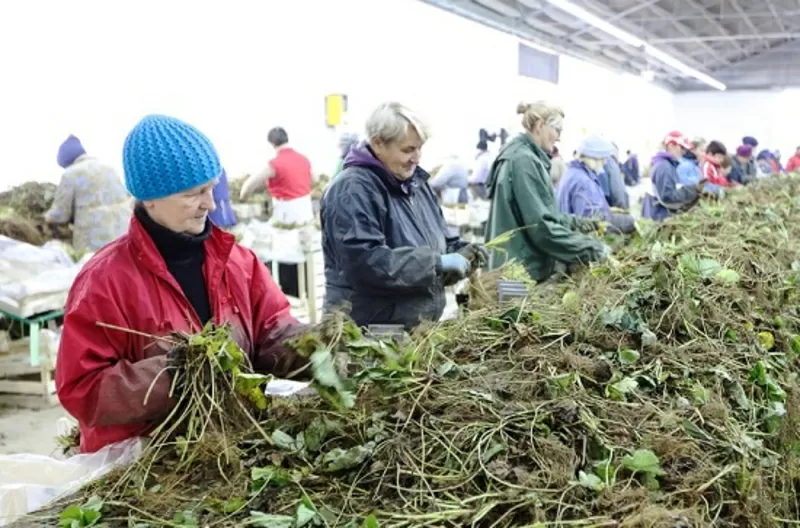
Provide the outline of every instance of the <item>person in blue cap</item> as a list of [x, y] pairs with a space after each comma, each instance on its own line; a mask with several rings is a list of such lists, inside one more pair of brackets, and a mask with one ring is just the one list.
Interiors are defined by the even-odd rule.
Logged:
[[556, 192], [560, 213], [609, 222], [610, 226], [614, 232], [626, 234], [632, 233], [635, 229], [634, 218], [628, 215], [612, 213], [608, 202], [600, 186], [598, 174], [602, 170], [608, 159], [615, 152], [615, 146], [609, 141], [599, 136], [590, 135], [584, 138], [577, 149], [578, 159], [570, 161], [565, 175], [559, 183]]
[[230, 325], [231, 336], [247, 354], [254, 371], [284, 376], [304, 371], [308, 362], [284, 346], [286, 339], [308, 329], [291, 315], [289, 302], [253, 252], [236, 243], [234, 236], [213, 225], [209, 218], [215, 207], [213, 191], [223, 172], [217, 152], [209, 139], [197, 129], [176, 118], [153, 114], [142, 119], [130, 132], [124, 141], [123, 160], [126, 187], [137, 202], [128, 232], [95, 254], [78, 274], [68, 295], [56, 371], [56, 389], [61, 404], [79, 423], [82, 452], [95, 452], [103, 447], [133, 437], [147, 436], [176, 404], [170, 395], [172, 383], [183, 376], [181, 355], [158, 339], [178, 332], [193, 334], [210, 323]]
[[60, 145], [57, 156], [57, 162], [64, 171], [56, 191], [53, 203], [45, 215], [45, 222], [56, 225], [73, 224], [73, 233], [72, 246], [78, 252], [95, 252], [126, 232], [132, 211], [132, 202], [117, 171], [110, 166], [87, 154], [80, 140], [75, 135], [71, 135]]

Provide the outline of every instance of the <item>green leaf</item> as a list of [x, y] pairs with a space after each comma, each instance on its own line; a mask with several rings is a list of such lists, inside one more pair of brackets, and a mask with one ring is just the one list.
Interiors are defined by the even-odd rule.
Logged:
[[622, 460], [623, 466], [632, 471], [645, 473], [656, 476], [665, 474], [660, 466], [660, 462], [657, 456], [654, 452], [648, 449], [635, 450], [631, 455], [626, 455]]
[[286, 433], [280, 430], [276, 430], [271, 434], [271, 439], [275, 446], [282, 450], [289, 451], [297, 451], [296, 443], [294, 438]]
[[358, 466], [365, 462], [373, 453], [375, 446], [374, 442], [368, 442], [367, 444], [346, 449], [338, 448], [332, 450], [324, 455], [321, 460], [324, 471], [332, 472], [350, 469]]
[[708, 390], [699, 383], [695, 383], [695, 384], [692, 388], [692, 394], [694, 401], [695, 405], [703, 405], [708, 403], [710, 399], [710, 394]]
[[268, 466], [264, 467], [253, 467], [251, 470], [251, 488], [254, 493], [258, 493], [263, 489], [268, 486], [279, 488], [286, 486], [291, 480], [291, 474], [288, 470], [275, 466]]
[[267, 514], [257, 511], [251, 511], [251, 516], [247, 524], [247, 525], [259, 528], [294, 528], [295, 524], [295, 517], [284, 515]]
[[596, 475], [592, 473], [587, 474], [587, 473], [583, 471], [579, 471], [579, 476], [578, 485], [592, 490], [598, 492], [602, 491], [606, 486], [604, 482]]
[[716, 272], [715, 278], [718, 282], [731, 285], [736, 284], [740, 281], [740, 275], [736, 271], [731, 269], [724, 268]]
[[312, 508], [301, 502], [298, 506], [296, 514], [296, 521], [295, 528], [301, 528], [312, 522], [317, 516], [316, 510]]
[[618, 352], [618, 357], [620, 362], [624, 365], [630, 365], [636, 363], [640, 358], [640, 354], [638, 351], [631, 349], [623, 349]]
[[369, 516], [365, 518], [362, 524], [362, 528], [380, 528], [380, 525], [375, 515], [369, 515]]

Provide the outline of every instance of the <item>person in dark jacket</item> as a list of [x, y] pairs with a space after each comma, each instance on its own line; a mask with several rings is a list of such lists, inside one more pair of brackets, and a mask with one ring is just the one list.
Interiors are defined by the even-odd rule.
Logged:
[[418, 166], [422, 146], [428, 138], [428, 129], [412, 111], [397, 102], [383, 103], [371, 114], [366, 124], [367, 141], [352, 150], [345, 159], [343, 170], [326, 191], [321, 201], [321, 224], [326, 283], [325, 311], [350, 306], [350, 315], [358, 325], [396, 324], [411, 328], [426, 320], [439, 320], [446, 303], [444, 288], [466, 277], [474, 264], [486, 262], [486, 249], [477, 245], [468, 245], [457, 237], [451, 237], [435, 195], [427, 183], [429, 175]]
[[744, 183], [746, 184], [756, 179], [764, 177], [753, 155], [756, 153], [756, 148], [758, 147], [759, 143], [756, 138], [750, 136], [746, 136], [742, 138], [743, 145], [750, 147], [751, 155], [747, 163], [747, 167], [742, 168], [742, 172], [745, 179]]
[[237, 223], [237, 218], [232, 208], [227, 177], [225, 170], [223, 169], [218, 182], [213, 189], [213, 196], [216, 208], [215, 210], [209, 213], [209, 217], [216, 226], [223, 228], [234, 227]]
[[637, 155], [628, 150], [626, 153], [627, 157], [626, 161], [622, 165], [622, 170], [624, 174], [625, 184], [628, 186], [636, 186], [640, 181], [641, 177], [638, 159]]
[[686, 210], [696, 203], [706, 182], [702, 179], [694, 185], [681, 186], [677, 167], [685, 152], [693, 147], [690, 141], [680, 132], [674, 131], [666, 135], [663, 144], [664, 150], [656, 154], [652, 160], [651, 181], [651, 188], [644, 197], [643, 204], [642, 216], [653, 220], [662, 221], [678, 212]]
[[745, 144], [738, 147], [733, 158], [733, 167], [728, 176], [729, 182], [733, 184], [746, 185], [757, 179], [757, 170], [752, 158], [752, 146]]

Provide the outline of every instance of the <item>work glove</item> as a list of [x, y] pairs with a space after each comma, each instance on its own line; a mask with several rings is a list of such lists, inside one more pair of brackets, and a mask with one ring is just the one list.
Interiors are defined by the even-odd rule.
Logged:
[[459, 253], [449, 253], [441, 256], [440, 259], [442, 273], [445, 277], [449, 277], [456, 281], [465, 279], [471, 268], [470, 262], [466, 257]]
[[469, 244], [460, 250], [458, 253], [466, 258], [470, 263], [472, 268], [479, 268], [484, 266], [488, 263], [489, 257], [489, 253], [485, 246], [478, 244]]
[[590, 234], [596, 232], [598, 229], [598, 221], [588, 218], [584, 218], [578, 217], [575, 221], [575, 228], [580, 232], [584, 234]]

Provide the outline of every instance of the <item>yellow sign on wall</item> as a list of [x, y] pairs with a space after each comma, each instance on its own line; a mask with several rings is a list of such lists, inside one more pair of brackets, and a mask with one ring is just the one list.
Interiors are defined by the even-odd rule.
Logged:
[[331, 127], [335, 127], [343, 124], [347, 110], [347, 96], [343, 94], [330, 94], [325, 97], [326, 126]]

